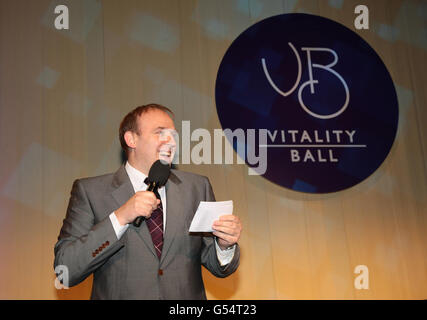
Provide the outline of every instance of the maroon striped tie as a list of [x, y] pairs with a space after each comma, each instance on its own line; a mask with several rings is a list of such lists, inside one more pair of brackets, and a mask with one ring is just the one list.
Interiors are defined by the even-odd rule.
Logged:
[[[153, 211], [150, 218], [146, 219], [146, 223], [150, 233], [156, 253], [160, 260], [163, 244], [163, 213], [162, 202], [160, 201], [158, 208]], [[158, 199], [161, 199], [157, 192], [155, 192]]]

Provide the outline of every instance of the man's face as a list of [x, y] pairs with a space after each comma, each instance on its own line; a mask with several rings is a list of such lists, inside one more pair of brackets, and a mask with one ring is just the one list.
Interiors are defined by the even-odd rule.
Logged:
[[147, 174], [151, 166], [156, 160], [160, 159], [170, 163], [172, 162], [176, 148], [176, 133], [173, 121], [166, 112], [156, 109], [152, 109], [139, 116], [137, 120], [139, 131], [139, 135], [133, 134], [135, 141], [135, 147], [134, 151], [135, 159], [139, 167]]

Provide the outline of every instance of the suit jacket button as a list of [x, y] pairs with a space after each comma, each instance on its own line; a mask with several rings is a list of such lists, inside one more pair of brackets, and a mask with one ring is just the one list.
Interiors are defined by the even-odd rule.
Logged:
[[94, 253], [93, 251], [92, 256], [95, 257], [96, 255], [95, 251]]
[[107, 241], [105, 243], [107, 247], [109, 245], [109, 241]]
[[162, 276], [163, 274], [163, 270], [161, 269], [158, 270], [158, 275]]

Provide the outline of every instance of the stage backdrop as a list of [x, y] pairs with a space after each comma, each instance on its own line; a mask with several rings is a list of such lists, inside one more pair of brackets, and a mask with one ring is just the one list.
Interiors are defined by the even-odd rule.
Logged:
[[[209, 176], [218, 200], [234, 199], [235, 211], [244, 224], [241, 240], [241, 265], [236, 273], [225, 279], [217, 279], [204, 270], [203, 274], [209, 299], [427, 299], [427, 112], [426, 37], [427, 5], [425, 1], [364, 1], [370, 12], [369, 30], [356, 30], [354, 8], [362, 1], [344, 0], [268, 0], [202, 0], [102, 1], [88, 0], [34, 1], [0, 0], [0, 148], [2, 155], [0, 170], [0, 299], [88, 299], [92, 278], [69, 290], [56, 290], [54, 286], [53, 250], [66, 210], [72, 183], [76, 178], [114, 172], [121, 164], [118, 125], [123, 116], [135, 106], [155, 102], [171, 107], [175, 111], [177, 128], [181, 129], [181, 121], [190, 120], [192, 128], [221, 129], [216, 111], [214, 91], [218, 67], [227, 48], [240, 33], [256, 22], [275, 14], [297, 12], [316, 14], [336, 21], [356, 32], [374, 48], [386, 65], [396, 86], [400, 117], [397, 138], [387, 159], [371, 177], [353, 188], [337, 193], [321, 195], [305, 194], [284, 189], [259, 176], [248, 176], [246, 165], [178, 165], [180, 169]], [[63, 3], [69, 8], [69, 30], [56, 30], [54, 8]], [[369, 271], [369, 289], [356, 289], [357, 265], [365, 265]]]

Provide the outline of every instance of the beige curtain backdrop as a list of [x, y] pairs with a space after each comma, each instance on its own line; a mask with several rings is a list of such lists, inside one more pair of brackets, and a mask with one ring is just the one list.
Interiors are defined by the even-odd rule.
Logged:
[[[427, 1], [394, 0], [364, 1], [370, 12], [370, 30], [356, 30], [354, 8], [361, 0], [221, 0], [175, 0], [107, 1], [86, 0], [36, 1], [0, 0], [0, 148], [2, 156], [0, 170], [0, 299], [88, 299], [91, 291], [91, 278], [68, 290], [57, 290], [54, 285], [53, 250], [66, 210], [72, 183], [77, 178], [116, 171], [121, 162], [117, 128], [123, 116], [137, 105], [155, 102], [171, 107], [176, 112], [176, 125], [179, 130], [183, 120], [191, 120], [191, 128], [205, 128], [211, 131], [221, 127], [216, 112], [214, 94], [216, 74], [223, 55], [234, 39], [249, 26], [267, 17], [281, 13], [300, 12], [315, 14], [335, 20], [356, 32], [372, 46], [384, 61], [394, 81], [399, 99], [400, 117], [397, 138], [390, 154], [381, 167], [369, 178], [355, 187], [338, 193], [323, 195], [304, 194], [284, 189], [258, 176], [248, 176], [246, 165], [179, 165], [180, 169], [209, 176], [218, 200], [234, 199], [235, 213], [243, 222], [241, 265], [236, 273], [226, 279], [217, 279], [204, 270], [203, 274], [209, 299], [427, 299], [427, 102], [426, 91]], [[70, 30], [54, 29], [54, 9], [59, 3], [69, 6]], [[361, 290], [354, 286], [357, 265], [366, 265], [369, 271], [369, 288]]]

